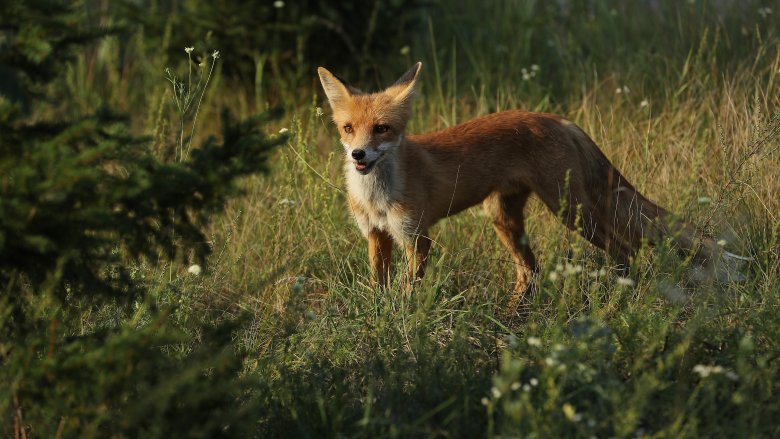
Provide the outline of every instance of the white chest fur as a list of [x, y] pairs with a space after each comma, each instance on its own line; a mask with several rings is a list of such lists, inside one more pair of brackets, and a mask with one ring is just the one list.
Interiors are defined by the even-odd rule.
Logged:
[[403, 177], [398, 170], [398, 164], [393, 157], [388, 157], [367, 175], [362, 175], [356, 171], [353, 164], [347, 162], [346, 169], [347, 188], [351, 196], [361, 209], [354, 209], [355, 218], [362, 233], [367, 236], [370, 230], [375, 229], [386, 231], [399, 243], [411, 242], [410, 221], [405, 210], [400, 207], [403, 185]]

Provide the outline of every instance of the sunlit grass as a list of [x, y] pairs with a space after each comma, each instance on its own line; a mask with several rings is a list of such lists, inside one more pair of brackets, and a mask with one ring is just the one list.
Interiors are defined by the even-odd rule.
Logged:
[[[616, 276], [610, 259], [564, 227], [538, 201], [528, 207], [528, 231], [542, 269], [535, 281], [537, 289], [520, 310], [507, 309], [513, 282], [512, 262], [478, 208], [443, 221], [432, 230], [434, 244], [427, 278], [409, 300], [403, 300], [400, 275], [386, 292], [370, 288], [366, 245], [346, 208], [340, 146], [316, 81], [277, 91], [285, 102], [296, 102], [273, 132], [286, 129], [292, 137], [273, 157], [270, 176], [244, 180], [245, 195], [234, 201], [209, 232], [213, 253], [200, 273], [192, 273], [186, 260], [177, 267], [140, 266], [156, 288], [158, 302], [178, 305], [173, 317], [186, 331], [194, 321], [229, 319], [248, 312], [251, 321], [234, 338], [235, 349], [251, 352], [245, 373], [255, 378], [265, 412], [257, 414], [259, 429], [278, 435], [436, 436], [605, 437], [776, 436], [780, 304], [778, 136], [780, 97], [777, 86], [780, 56], [769, 13], [737, 8], [719, 24], [703, 1], [687, 2], [681, 16], [647, 19], [627, 4], [608, 2], [612, 7], [576, 7], [565, 13], [541, 2], [469, 2], [433, 17], [411, 50], [400, 51], [388, 65], [421, 59], [424, 65], [410, 132], [436, 130], [498, 109], [521, 108], [565, 114], [584, 129], [639, 191], [720, 239], [728, 250], [753, 257], [745, 284], [692, 286], [684, 281], [688, 263], [666, 248], [642, 251], [628, 279]], [[243, 116], [265, 107], [261, 70], [251, 92], [229, 83], [216, 72], [201, 109], [197, 137], [217, 129], [219, 107], [231, 107]], [[144, 130], [169, 123], [159, 106], [165, 89], [149, 83]], [[72, 94], [80, 93], [84, 71], [73, 71]], [[394, 268], [400, 274], [405, 264], [397, 250]], [[177, 136], [178, 130], [163, 130], [162, 135]], [[90, 106], [86, 95], [78, 105]]]

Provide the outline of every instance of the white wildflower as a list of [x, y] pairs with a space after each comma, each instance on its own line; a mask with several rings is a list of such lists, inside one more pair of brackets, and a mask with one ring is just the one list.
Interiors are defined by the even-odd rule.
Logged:
[[568, 263], [567, 263], [564, 269], [564, 275], [566, 276], [570, 276], [578, 274], [582, 272], [583, 268], [581, 265], [575, 265]]
[[640, 107], [644, 108], [649, 106], [649, 102], [648, 99], [644, 98], [640, 103]]
[[220, 56], [220, 52], [218, 50], [214, 50], [212, 54], [212, 58], [214, 59], [218, 59]]
[[524, 384], [522, 387], [523, 391], [525, 392], [529, 392], [531, 390], [531, 386], [527, 385], [529, 384]]
[[704, 378], [708, 377], [711, 373], [711, 367], [706, 365], [698, 364], [693, 367], [693, 372], [698, 374], [703, 378]]
[[200, 266], [196, 264], [192, 264], [188, 269], [188, 273], [189, 273], [196, 276], [200, 275], [202, 270]]
[[527, 342], [529, 346], [540, 347], [542, 344], [542, 342], [540, 338], [531, 336], [533, 337], [527, 337]]
[[193, 52], [194, 48], [195, 47], [185, 47], [185, 49], [184, 49], [187, 54], [191, 54]]
[[697, 203], [702, 204], [707, 204], [711, 202], [712, 201], [710, 197], [705, 196], [701, 196], [697, 198]]
[[289, 132], [289, 129], [285, 127], [284, 127], [279, 130], [279, 134], [284, 134]]
[[536, 64], [532, 64], [531, 67], [531, 71], [535, 72], [539, 71], [540, 67]]
[[521, 388], [521, 384], [519, 382], [515, 382], [511, 384], [510, 389], [514, 391], [515, 391]]
[[734, 380], [738, 378], [734, 372], [730, 371], [719, 365], [710, 365], [698, 364], [693, 367], [693, 372], [701, 376], [699, 377], [705, 378], [711, 375], [718, 374], [724, 374], [728, 378]]
[[491, 393], [494, 399], [498, 399], [502, 396], [501, 392], [498, 388], [494, 387], [491, 388]]
[[322, 108], [320, 107], [316, 107], [315, 111], [315, 115], [318, 117], [324, 116], [323, 115], [324, 113]]
[[285, 2], [280, 0], [276, 0], [278, 1], [274, 1], [273, 6], [278, 9], [280, 9], [284, 7], [285, 6]]
[[488, 406], [490, 402], [488, 398], [487, 397], [483, 397], [481, 400], [482, 405], [487, 406]]
[[725, 239], [721, 239], [717, 241], [717, 245], [721, 246], [722, 247], [726, 246], [727, 242]]
[[548, 277], [549, 277], [549, 280], [553, 282], [557, 281], [559, 277], [559, 274], [556, 272], [551, 272]]
[[632, 287], [635, 283], [633, 279], [625, 277], [619, 277], [615, 280], [618, 285]]
[[539, 383], [538, 379], [534, 377], [529, 380], [530, 385], [536, 387]]
[[407, 44], [407, 46], [403, 46], [400, 50], [400, 54], [403, 55], [408, 55], [410, 52], [410, 48]]

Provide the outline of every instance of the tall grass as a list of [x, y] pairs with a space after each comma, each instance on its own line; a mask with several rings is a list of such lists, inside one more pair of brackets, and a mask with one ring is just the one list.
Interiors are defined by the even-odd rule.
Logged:
[[[169, 280], [164, 267], [141, 267], [158, 286], [160, 302], [180, 304], [173, 317], [187, 330], [191, 321], [218, 320], [249, 312], [252, 321], [235, 335], [235, 349], [252, 352], [246, 368], [264, 412], [257, 414], [259, 431], [277, 436], [634, 437], [770, 437], [778, 435], [780, 307], [778, 131], [780, 53], [777, 22], [757, 9], [773, 6], [780, 13], [778, 2], [614, 2], [461, 1], [439, 5], [416, 38], [410, 54], [388, 55], [389, 66], [420, 58], [425, 65], [410, 132], [442, 128], [496, 110], [518, 107], [564, 114], [589, 132], [610, 159], [643, 193], [725, 241], [726, 249], [754, 257], [745, 284], [689, 286], [683, 281], [687, 265], [667, 248], [643, 251], [634, 266], [636, 284], [619, 283], [607, 257], [565, 228], [539, 202], [529, 205], [528, 231], [541, 265], [536, 291], [520, 314], [506, 311], [514, 276], [511, 259], [496, 239], [489, 223], [476, 209], [443, 221], [431, 232], [434, 243], [427, 278], [410, 300], [402, 300], [399, 282], [383, 293], [369, 287], [366, 247], [346, 208], [340, 147], [315, 80], [290, 85], [279, 93], [299, 97], [281, 127], [293, 133], [290, 142], [275, 157], [270, 178], [245, 180], [246, 195], [232, 203], [212, 231], [214, 254], [207, 271], [197, 277], [186, 273], [186, 266], [173, 267], [177, 277]], [[217, 74], [212, 87], [221, 88], [201, 109], [199, 133], [215, 129], [217, 108], [227, 105], [249, 113], [259, 92], [228, 88]], [[153, 123], [164, 89], [152, 81], [143, 88]], [[76, 96], [86, 73], [76, 69], [71, 86]], [[394, 271], [401, 272], [405, 263], [397, 256]], [[258, 61], [257, 81], [262, 81], [262, 61]]]

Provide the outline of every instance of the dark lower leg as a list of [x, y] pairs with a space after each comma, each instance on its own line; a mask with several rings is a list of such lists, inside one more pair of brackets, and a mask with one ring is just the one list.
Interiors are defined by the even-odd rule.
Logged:
[[523, 209], [529, 195], [527, 192], [521, 194], [505, 195], [490, 200], [494, 204], [487, 209], [493, 218], [493, 225], [501, 242], [510, 252], [513, 258], [516, 272], [515, 295], [512, 301], [518, 301], [529, 288], [533, 275], [538, 270], [536, 260], [532, 251], [528, 237], [525, 232]]

